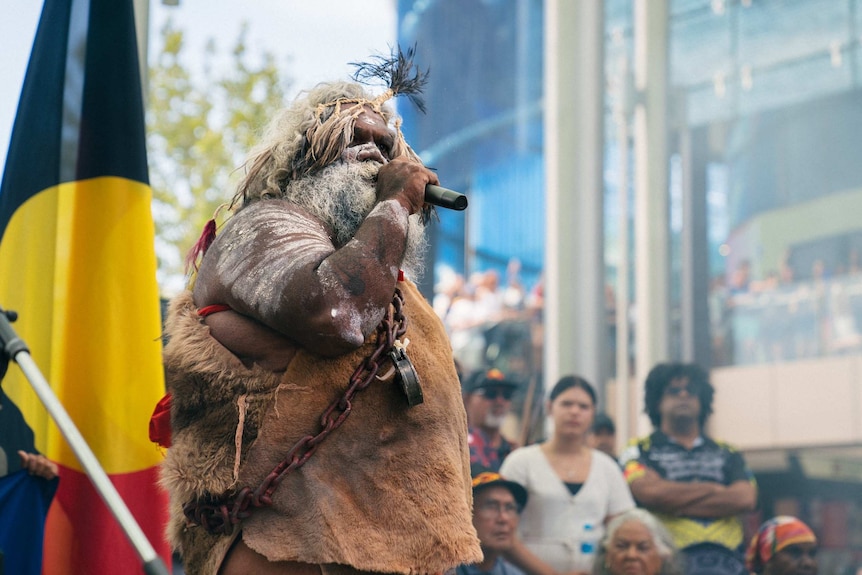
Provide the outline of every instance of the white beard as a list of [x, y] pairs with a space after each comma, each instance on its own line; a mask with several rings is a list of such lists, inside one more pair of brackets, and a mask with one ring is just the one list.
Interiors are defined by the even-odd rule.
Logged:
[[[355, 234], [377, 202], [375, 180], [381, 164], [373, 161], [359, 162], [336, 162], [313, 175], [289, 182], [284, 193], [284, 198], [302, 207], [321, 220], [333, 230], [336, 247], [344, 246]], [[407, 243], [402, 268], [412, 281], [419, 282], [424, 271], [424, 254], [427, 248], [425, 225], [420, 214], [412, 214], [408, 220]]]
[[485, 418], [484, 423], [484, 427], [491, 429], [499, 429], [504, 423], [506, 418], [506, 414], [500, 415], [496, 415], [490, 412], [488, 412]]

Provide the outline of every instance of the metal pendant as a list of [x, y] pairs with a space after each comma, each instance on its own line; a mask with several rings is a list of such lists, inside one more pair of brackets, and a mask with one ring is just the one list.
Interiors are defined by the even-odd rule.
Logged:
[[407, 398], [408, 405], [412, 407], [423, 403], [424, 399], [418, 374], [409, 358], [407, 356], [404, 347], [396, 347], [389, 354], [392, 360], [396, 370], [396, 379], [401, 386]]

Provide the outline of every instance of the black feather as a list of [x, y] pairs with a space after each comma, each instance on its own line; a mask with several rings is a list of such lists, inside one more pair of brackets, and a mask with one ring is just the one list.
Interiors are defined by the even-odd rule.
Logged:
[[420, 70], [414, 62], [416, 48], [415, 46], [404, 52], [399, 48], [388, 57], [377, 55], [372, 56], [370, 62], [353, 62], [349, 65], [356, 67], [353, 77], [355, 81], [365, 84], [370, 84], [375, 80], [382, 81], [396, 96], [405, 94], [421, 113], [425, 113], [425, 105], [421, 95], [429, 75], [429, 71]]

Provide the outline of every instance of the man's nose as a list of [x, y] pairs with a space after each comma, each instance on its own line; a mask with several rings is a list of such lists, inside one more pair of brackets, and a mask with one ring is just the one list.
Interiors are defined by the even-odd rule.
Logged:
[[817, 560], [813, 555], [808, 553], [803, 553], [802, 557], [800, 562], [802, 566], [812, 569], [814, 571], [816, 571], [817, 565]]

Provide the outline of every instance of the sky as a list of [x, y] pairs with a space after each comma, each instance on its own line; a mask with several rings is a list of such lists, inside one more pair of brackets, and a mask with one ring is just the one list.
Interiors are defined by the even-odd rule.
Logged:
[[[288, 96], [293, 97], [297, 91], [328, 79], [347, 79], [354, 69], [348, 63], [365, 59], [374, 54], [388, 54], [396, 39], [396, 0], [242, 0], [179, 0], [179, 6], [165, 6], [158, 0], [151, 0], [149, 19], [150, 52], [157, 48], [157, 36], [163, 22], [170, 17], [177, 27], [185, 31], [188, 39], [187, 64], [193, 68], [202, 54], [207, 40], [212, 38], [223, 53], [237, 40], [242, 21], [248, 23], [248, 49], [252, 57], [266, 51], [274, 54], [287, 76], [293, 80]], [[17, 1], [14, 10], [5, 10], [0, 22], [0, 115], [0, 166], [5, 166], [5, 159], [22, 84], [42, 5], [38, 0]]]

